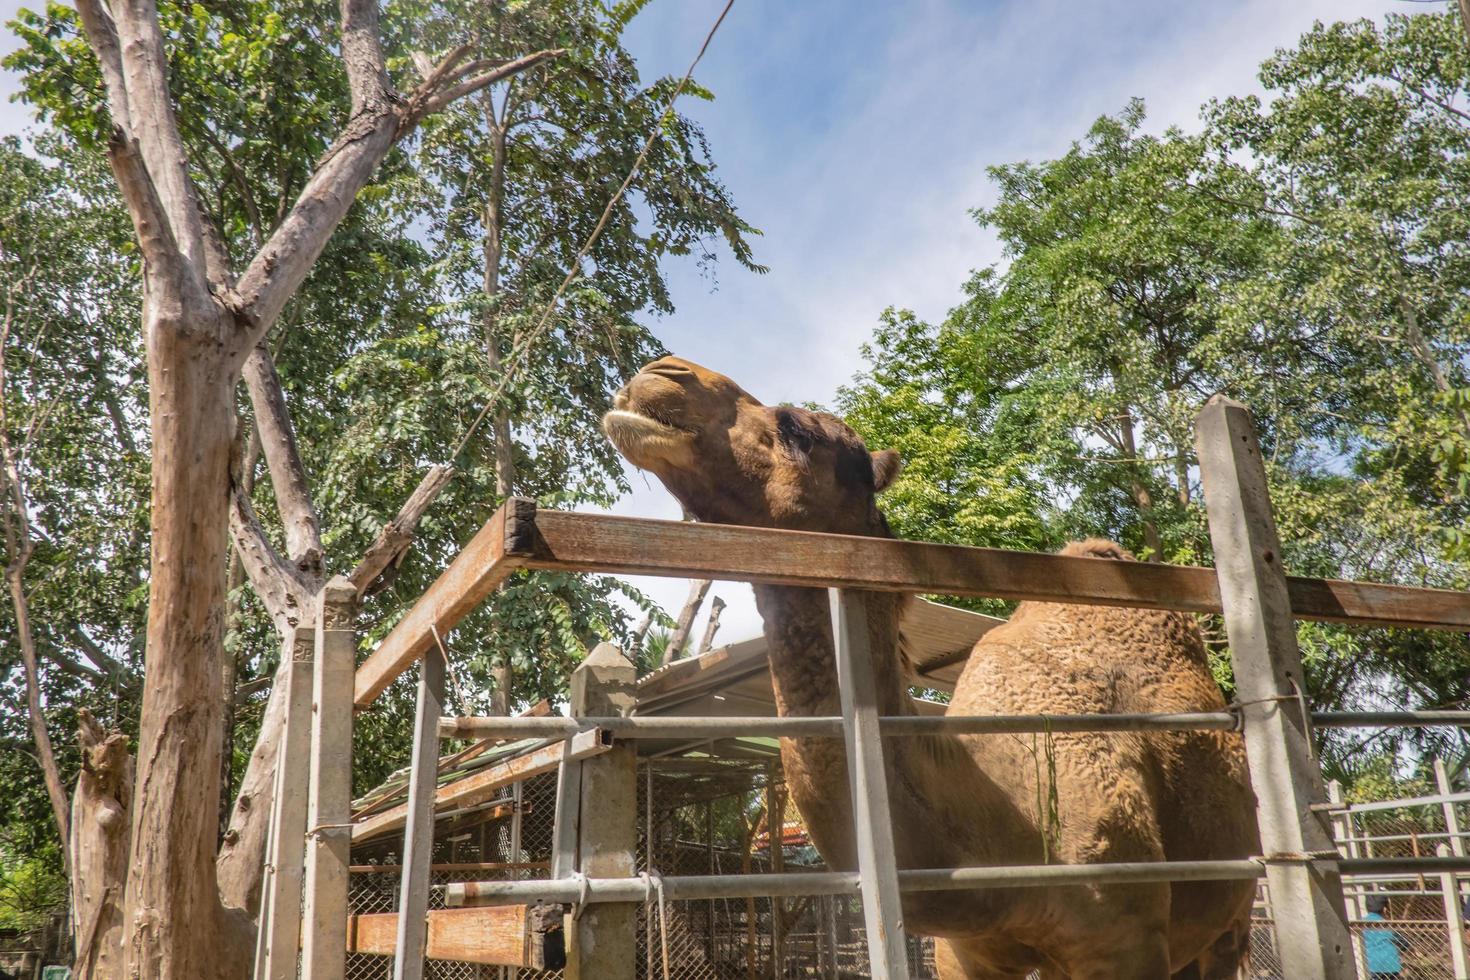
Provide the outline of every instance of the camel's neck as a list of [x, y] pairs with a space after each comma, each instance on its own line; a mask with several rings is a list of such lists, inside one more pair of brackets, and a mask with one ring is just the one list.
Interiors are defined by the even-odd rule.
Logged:
[[[964, 833], [933, 832], [949, 824], [983, 826], [986, 814], [1000, 812], [1009, 806], [957, 737], [884, 738], [886, 766], [900, 863], [910, 867], [943, 867], [975, 862], [975, 842], [959, 840]], [[835, 716], [841, 714], [833, 648], [829, 599], [826, 590], [756, 585], [757, 604], [763, 617], [778, 711], [782, 716]], [[816, 845], [830, 867], [855, 867], [851, 799], [844, 746], [840, 738], [783, 739], [782, 757], [790, 792]], [[863, 593], [881, 715], [915, 714], [899, 652], [899, 616], [905, 597], [884, 593]]]
[[[763, 618], [779, 715], [786, 716], [833, 716], [841, 714], [835, 664], [828, 590], [775, 586], [755, 586], [757, 604]], [[913, 714], [913, 710], [898, 653], [900, 610], [905, 597], [890, 593], [863, 593], [881, 714]]]

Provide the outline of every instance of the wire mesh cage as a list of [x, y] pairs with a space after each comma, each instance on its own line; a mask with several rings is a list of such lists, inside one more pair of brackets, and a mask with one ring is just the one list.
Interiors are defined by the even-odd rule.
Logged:
[[[788, 796], [774, 744], [762, 752], [696, 752], [642, 759], [638, 769], [639, 870], [660, 876], [796, 873], [826, 870]], [[784, 980], [791, 977], [848, 980], [870, 976], [862, 902], [854, 896], [810, 896], [650, 902], [638, 906], [636, 976], [642, 980]], [[1345, 880], [1357, 967], [1363, 978], [1384, 972], [1373, 959], [1390, 948], [1402, 980], [1454, 980], [1451, 923], [1441, 875], [1351, 877]], [[432, 884], [479, 880], [526, 880], [549, 876], [556, 805], [556, 776], [552, 772], [507, 788], [480, 823], [441, 823], [433, 856]], [[1430, 856], [1453, 839], [1439, 804], [1401, 809], [1343, 813], [1337, 822], [1342, 853], [1368, 857]], [[396, 912], [399, 904], [399, 842], [374, 849], [367, 864], [354, 866], [349, 895], [352, 913]], [[1286, 980], [1277, 950], [1268, 892], [1263, 883], [1253, 917], [1249, 966], [1241, 975], [1252, 980]], [[429, 959], [426, 974], [435, 980], [552, 980], [562, 973]], [[392, 957], [349, 954], [347, 980], [387, 980], [392, 971]], [[908, 969], [915, 980], [937, 978], [932, 939], [910, 936]], [[1385, 900], [1377, 918], [1367, 916], [1370, 895]], [[430, 908], [444, 908], [442, 887], [430, 894]], [[1458, 804], [1459, 827], [1470, 826], [1465, 805]]]

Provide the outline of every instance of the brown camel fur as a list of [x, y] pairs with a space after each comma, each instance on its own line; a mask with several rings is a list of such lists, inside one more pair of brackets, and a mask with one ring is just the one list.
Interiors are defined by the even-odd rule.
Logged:
[[[1241, 858], [1257, 853], [1258, 844], [1241, 740], [1231, 732], [1039, 735], [885, 738], [885, 754], [899, 864], [907, 868]], [[618, 392], [603, 425], [614, 445], [636, 466], [651, 471], [700, 521], [870, 536], [891, 536], [875, 498], [898, 474], [896, 453], [869, 453], [853, 431], [831, 414], [762, 405], [727, 377], [671, 356], [651, 363]], [[1236, 881], [910, 893], [903, 897], [906, 928], [938, 937], [940, 973], [946, 978], [1017, 978], [1039, 969], [1046, 978], [1232, 978], [1245, 940], [1254, 883]], [[1214, 711], [1225, 707], [1192, 619], [1173, 613], [1027, 602], [975, 646], [949, 708], [954, 714]], [[824, 590], [755, 585], [767, 638], [778, 710], [782, 716], [839, 715], [827, 597]], [[832, 738], [782, 741], [782, 758], [792, 796], [823, 859], [837, 870], [855, 867], [851, 801], [842, 743]], [[914, 714], [897, 633], [903, 595], [864, 592], [883, 715]], [[1097, 540], [1068, 545], [1066, 554], [1131, 561], [1119, 545]], [[1045, 803], [1055, 787], [1056, 811]]]

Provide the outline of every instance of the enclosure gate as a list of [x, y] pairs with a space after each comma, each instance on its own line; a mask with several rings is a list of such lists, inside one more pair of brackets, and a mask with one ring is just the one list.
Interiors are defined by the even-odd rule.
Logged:
[[[527, 500], [509, 499], [356, 672], [350, 704], [338, 652], [352, 637], [325, 612], [317, 636], [306, 839], [309, 843], [301, 973], [308, 980], [339, 980], [346, 933], [347, 807], [325, 761], [350, 759], [352, 707], [364, 708], [415, 661], [422, 661], [394, 977], [421, 977], [438, 737], [561, 739], [552, 879], [448, 885], [445, 904], [484, 908], [552, 903], [573, 906], [568, 977], [632, 978], [631, 908], [638, 903], [754, 896], [861, 894], [873, 977], [908, 977], [900, 896], [905, 891], [1186, 880], [1266, 879], [1274, 899], [1277, 948], [1292, 980], [1346, 980], [1356, 975], [1340, 875], [1347, 872], [1448, 875], [1470, 870], [1463, 853], [1406, 859], [1339, 856], [1329, 828], [1334, 812], [1311, 752], [1312, 728], [1466, 725], [1468, 711], [1307, 712], [1294, 619], [1470, 631], [1470, 596], [1456, 592], [1285, 576], [1252, 418], [1244, 406], [1216, 395], [1200, 413], [1195, 434], [1216, 569], [1013, 552], [892, 540], [543, 511]], [[443, 696], [438, 641], [517, 568], [727, 579], [829, 588], [843, 718], [631, 718], [633, 665], [607, 644], [595, 651], [573, 677], [573, 718], [439, 718]], [[898, 870], [895, 860], [881, 738], [931, 734], [1173, 730], [1243, 730], [1264, 854], [1244, 860]], [[1224, 614], [1240, 699], [1228, 711], [1179, 714], [880, 717], [862, 602], [850, 590], [986, 596]], [[643, 737], [719, 738], [728, 736], [841, 737], [847, 747], [859, 858], [859, 872], [669, 877], [636, 874], [636, 759], [622, 741]], [[294, 976], [295, 958], [284, 954], [294, 918], [289, 893], [303, 835], [290, 787], [302, 784], [299, 759], [283, 756], [273, 817], [272, 871], [256, 977]], [[596, 946], [596, 963], [583, 963], [578, 951]], [[595, 794], [597, 814], [584, 813], [580, 803]]]

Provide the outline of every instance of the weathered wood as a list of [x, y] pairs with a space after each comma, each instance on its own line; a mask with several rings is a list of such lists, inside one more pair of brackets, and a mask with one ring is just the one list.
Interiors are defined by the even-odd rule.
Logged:
[[[438, 788], [435, 795], [435, 811], [440, 812], [474, 805], [491, 799], [495, 791], [511, 784], [555, 769], [563, 759], [563, 748], [559, 743], [489, 766], [482, 770]], [[354, 842], [369, 839], [402, 827], [406, 820], [407, 804], [400, 805], [364, 818], [353, 825], [351, 837]], [[570, 751], [586, 756], [599, 754], [609, 749], [599, 736], [583, 740]]]
[[666, 665], [681, 657], [682, 651], [688, 641], [695, 618], [712, 583], [710, 579], [691, 580], [689, 592], [676, 620], [674, 629], [670, 634], [661, 659], [661, 665]]
[[[425, 918], [426, 947], [424, 955], [429, 958], [488, 965], [539, 967], [540, 943], [533, 940], [526, 906], [514, 905], [495, 907], [471, 907], [429, 911]], [[350, 952], [391, 956], [395, 951], [400, 916], [396, 913], [351, 915], [348, 926], [346, 948]]]
[[[536, 513], [529, 551], [508, 553], [523, 560], [526, 567], [683, 577], [700, 577], [779, 584], [1026, 599], [1214, 613], [1221, 612], [1218, 584], [1209, 568], [1031, 553], [887, 539], [541, 510]], [[1302, 619], [1470, 631], [1470, 594], [1442, 590], [1294, 577], [1288, 579], [1292, 614]]]
[[707, 618], [706, 627], [696, 652], [699, 656], [707, 653], [712, 649], [715, 636], [719, 628], [721, 615], [726, 605], [725, 601], [719, 596], [714, 596], [711, 600], [710, 611]]
[[[873, 660], [878, 654], [870, 646], [865, 602], [858, 593], [831, 588], [832, 628], [840, 701], [845, 724], [846, 753], [853, 806], [855, 834], [871, 973], [874, 980], [901, 980], [908, 977], [907, 948], [897, 870], [883, 743], [879, 726], [879, 698]], [[772, 848], [781, 846], [784, 839], [784, 825], [772, 827]]]
[[518, 566], [518, 560], [506, 557], [505, 546], [508, 523], [514, 529], [526, 513], [534, 514], [534, 503], [512, 497], [484, 526], [427, 590], [357, 671], [354, 700], [358, 707], [366, 707], [400, 674], [426, 653], [434, 644], [434, 630], [444, 637]]
[[[590, 877], [633, 877], [637, 872], [637, 755], [631, 746], [617, 745], [597, 757], [582, 762], [578, 854], [580, 872]], [[636, 968], [636, 905], [625, 903], [589, 904], [569, 923], [566, 980], [633, 980]], [[601, 643], [574, 672], [569, 689], [572, 715], [622, 714], [632, 709], [636, 699], [636, 668], [614, 645]]]
[[430, 865], [434, 843], [434, 799], [437, 786], [438, 745], [437, 719], [444, 706], [446, 660], [435, 651], [421, 660], [415, 719], [414, 737], [404, 839], [404, 863], [401, 878], [400, 901], [393, 980], [423, 980], [427, 931], [425, 920], [429, 902]]
[[357, 591], [346, 578], [339, 576], [328, 582], [321, 594], [313, 677], [315, 713], [310, 750], [310, 784], [303, 921], [302, 980], [342, 980], [345, 969], [348, 879], [349, 875], [352, 736], [351, 698], [355, 644], [354, 620]]
[[134, 768], [126, 734], [116, 730], [105, 732], [89, 711], [82, 707], [78, 712], [82, 767], [72, 802], [70, 834], [73, 929], [76, 952], [72, 975], [79, 980], [109, 980], [122, 975], [123, 889], [127, 877]]
[[[443, 636], [518, 567], [939, 594], [982, 596], [1211, 613], [1222, 612], [1217, 581], [1212, 569], [1147, 562], [1123, 563], [1100, 558], [1041, 554], [877, 538], [540, 510], [530, 501], [513, 498], [489, 521], [359, 671], [355, 703], [363, 708], [433, 644], [431, 623]], [[1470, 631], [1470, 595], [1461, 592], [1371, 583], [1287, 577], [1291, 613], [1298, 619], [1373, 625]]]
[[1197, 450], [1243, 725], [1249, 771], [1258, 802], [1258, 819], [1284, 975], [1303, 980], [1351, 980], [1355, 973], [1340, 874], [1333, 860], [1307, 861], [1309, 855], [1338, 856], [1326, 814], [1327, 794], [1313, 752], [1304, 697], [1305, 681], [1264, 467], [1249, 410], [1221, 395], [1208, 401], [1197, 421]]
[[297, 628], [292, 658], [280, 681], [285, 713], [273, 787], [270, 833], [255, 977], [261, 980], [295, 980], [301, 939], [302, 905], [313, 717], [313, 662], [315, 629]]

